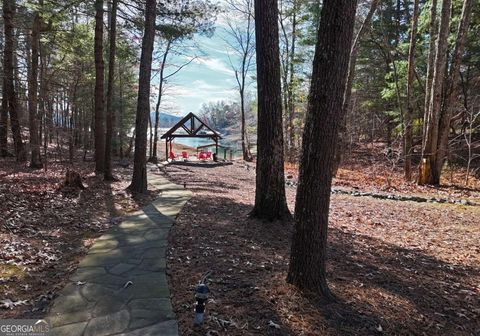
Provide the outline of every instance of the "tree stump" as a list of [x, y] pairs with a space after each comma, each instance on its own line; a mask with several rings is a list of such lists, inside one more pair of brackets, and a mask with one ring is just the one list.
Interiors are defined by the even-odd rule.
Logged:
[[85, 190], [85, 186], [83, 185], [81, 176], [78, 172], [73, 170], [67, 169], [67, 170], [64, 183], [63, 182], [62, 188], [79, 189]]
[[430, 160], [427, 158], [422, 158], [420, 165], [418, 180], [418, 184], [421, 185], [425, 185], [429, 184], [430, 180], [430, 176], [431, 168]]

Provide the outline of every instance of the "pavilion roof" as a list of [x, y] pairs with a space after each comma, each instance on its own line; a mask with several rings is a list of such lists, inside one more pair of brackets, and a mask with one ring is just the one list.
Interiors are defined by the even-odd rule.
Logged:
[[[190, 112], [177, 123], [174, 126], [161, 136], [161, 139], [165, 139], [169, 140], [180, 137], [185, 138], [210, 138], [216, 140], [223, 138], [214, 130], [198, 117], [194, 113]], [[207, 131], [204, 133], [199, 131], [203, 130]]]

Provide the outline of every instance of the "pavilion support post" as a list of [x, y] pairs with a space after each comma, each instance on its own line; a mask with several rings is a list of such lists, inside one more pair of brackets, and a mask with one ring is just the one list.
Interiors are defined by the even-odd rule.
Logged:
[[168, 162], [169, 153], [168, 152], [168, 138], [166, 138], [165, 141], [165, 148], [166, 152], [165, 150], [166, 156], [166, 161]]
[[215, 149], [216, 152], [217, 157], [218, 155], [218, 138], [215, 138], [216, 151]]

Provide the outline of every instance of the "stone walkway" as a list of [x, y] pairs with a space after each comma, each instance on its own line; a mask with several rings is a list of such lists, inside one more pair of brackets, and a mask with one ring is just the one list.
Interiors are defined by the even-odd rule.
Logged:
[[101, 336], [105, 335], [142, 336], [154, 335], [171, 336], [178, 336], [178, 326], [171, 306], [169, 289], [165, 272], [167, 239], [169, 231], [178, 213], [191, 196], [191, 192], [170, 182], [165, 178], [151, 172], [159, 169], [155, 166], [148, 165], [149, 183], [161, 190], [160, 197], [142, 210], [134, 213], [117, 226], [113, 227], [96, 241], [80, 264], [76, 272], [51, 306], [47, 319], [53, 327], [51, 335], [66, 336]]

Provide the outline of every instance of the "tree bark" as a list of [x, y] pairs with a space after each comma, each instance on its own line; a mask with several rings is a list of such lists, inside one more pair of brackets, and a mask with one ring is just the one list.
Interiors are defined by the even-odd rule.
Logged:
[[122, 73], [120, 63], [119, 65], [118, 71], [119, 73], [119, 101], [120, 105], [119, 110], [119, 155], [121, 160], [125, 159], [124, 158], [124, 147], [123, 149], [124, 141], [124, 124], [123, 93], [123, 86]]
[[31, 60], [28, 71], [28, 96], [29, 118], [29, 125], [31, 157], [30, 167], [36, 169], [42, 168], [43, 167], [40, 154], [40, 142], [38, 126], [38, 72], [39, 58], [40, 36], [40, 28], [41, 24], [40, 19], [40, 15], [37, 10], [34, 15], [30, 39], [31, 49]]
[[103, 47], [103, 24], [104, 8], [103, 10], [104, 0], [95, 0], [95, 7], [96, 11], [95, 20], [94, 54], [95, 62], [95, 130], [94, 138], [95, 146], [95, 170], [97, 174], [103, 174], [105, 170], [105, 127], [104, 98], [104, 70]]
[[431, 88], [428, 123], [425, 130], [425, 136], [423, 142], [422, 160], [420, 164], [418, 184], [422, 185], [429, 184], [438, 185], [440, 181], [440, 177], [439, 172], [435, 169], [437, 157], [437, 150], [439, 127], [440, 111], [442, 100], [442, 95], [444, 87], [446, 63], [447, 63], [447, 49], [448, 45], [447, 40], [450, 27], [451, 0], [443, 0], [439, 32], [434, 65], [434, 70]]
[[251, 57], [252, 47], [252, 35], [251, 28], [252, 22], [252, 17], [250, 14], [251, 3], [248, 3], [249, 11], [247, 21], [246, 37], [245, 46], [243, 46], [242, 55], [241, 78], [239, 81], [238, 74], [237, 70], [236, 73], [237, 82], [239, 87], [241, 115], [241, 137], [242, 151], [243, 159], [248, 162], [253, 161], [253, 157], [250, 151], [250, 146], [248, 141], [248, 137], [246, 123], [245, 93], [246, 83], [246, 78], [249, 70]]
[[117, 10], [118, 0], [112, 0], [110, 19], [109, 44], [109, 66], [107, 90], [107, 113], [106, 128], [105, 151], [105, 164], [104, 179], [108, 181], [113, 181], [115, 180], [112, 173], [112, 142], [115, 124], [115, 114], [113, 110], [113, 89], [115, 65], [116, 41]]
[[452, 116], [456, 98], [460, 72], [460, 67], [464, 50], [470, 19], [472, 8], [472, 0], [464, 0], [461, 17], [459, 24], [455, 41], [456, 42], [451, 65], [446, 83], [446, 87], [444, 91], [444, 96], [439, 123], [439, 128], [436, 163], [434, 169], [436, 170], [435, 175], [440, 177], [447, 153], [448, 145], [448, 138]]
[[405, 162], [404, 171], [405, 180], [410, 181], [412, 176], [412, 168], [411, 170], [412, 160], [413, 128], [413, 115], [414, 109], [413, 88], [415, 64], [415, 52], [417, 36], [417, 30], [419, 11], [419, 0], [414, 0], [414, 4], [412, 20], [411, 24], [410, 41], [408, 57], [407, 84], [407, 107], [404, 120], [405, 122], [404, 149], [405, 147], [404, 156]]
[[150, 86], [151, 74], [152, 56], [154, 45], [156, 10], [156, 0], [146, 0], [145, 21], [145, 30], [142, 42], [142, 50], [140, 64], [139, 86], [138, 95], [136, 119], [136, 128], [134, 162], [132, 182], [129, 187], [130, 191], [134, 193], [145, 193], [147, 189], [146, 153], [147, 153], [147, 125], [150, 112]]
[[4, 157], [8, 156], [8, 100], [6, 94], [5, 86], [6, 88], [5, 75], [3, 79], [2, 92], [2, 104], [0, 114], [0, 157]]
[[345, 150], [346, 143], [345, 139], [347, 130], [346, 117], [350, 111], [354, 78], [355, 80], [355, 74], [358, 51], [360, 45], [360, 41], [370, 25], [371, 20], [377, 8], [379, 0], [372, 0], [369, 10], [357, 34], [356, 35], [350, 51], [347, 81], [343, 101], [343, 118], [340, 124], [339, 136], [337, 144], [337, 149], [335, 154], [334, 167], [334, 174], [335, 176], [341, 163], [343, 154]]
[[4, 91], [7, 102], [13, 136], [16, 157], [18, 162], [24, 162], [27, 160], [27, 156], [21, 134], [21, 129], [19, 117], [19, 107], [14, 82], [14, 28], [13, 21], [15, 10], [15, 0], [3, 0], [3, 7], [4, 31], [4, 37], [5, 41], [4, 50], [3, 68], [4, 72]]
[[307, 116], [303, 137], [299, 181], [295, 210], [295, 230], [292, 243], [289, 269], [287, 281], [300, 288], [318, 293], [328, 300], [333, 299], [326, 280], [326, 255], [328, 220], [335, 151], [339, 128], [343, 112], [342, 108], [347, 76], [350, 50], [351, 50], [356, 7], [356, 0], [324, 0], [313, 65], [312, 79], [308, 101]]
[[[430, 115], [429, 109], [430, 105], [430, 98], [432, 86], [433, 77], [433, 73], [435, 58], [436, 51], [435, 49], [437, 34], [436, 18], [437, 12], [437, 0], [432, 0], [431, 5], [430, 11], [429, 34], [430, 38], [429, 43], [429, 50], [427, 67], [426, 86], [425, 94], [424, 111], [424, 121], [423, 126], [422, 139], [426, 139], [426, 128], [429, 123]], [[422, 149], [422, 157], [423, 155], [423, 147]]]
[[148, 156], [151, 157], [153, 153], [153, 127], [151, 114], [149, 112], [148, 119], [149, 137], [148, 136], [149, 143], [149, 147], [148, 145], [149, 152]]
[[173, 42], [169, 39], [166, 46], [165, 51], [162, 58], [162, 63], [160, 66], [159, 91], [155, 108], [155, 115], [154, 134], [152, 154], [148, 161], [156, 163], [158, 162], [157, 150], [158, 138], [158, 131], [160, 114], [160, 110], [164, 80], [164, 76], [165, 64], [170, 50], [171, 42]]
[[255, 19], [257, 74], [258, 106], [257, 148], [255, 204], [251, 216], [272, 221], [276, 219], [283, 219], [291, 216], [287, 206], [285, 192], [284, 161], [283, 133], [282, 128], [282, 113], [279, 44], [278, 23], [278, 7], [277, 0], [255, 0]]
[[296, 49], [297, 27], [297, 14], [296, 12], [298, 7], [296, 1], [293, 2], [292, 34], [289, 66], [289, 81], [287, 91], [287, 128], [288, 132], [286, 135], [288, 138], [288, 152], [287, 156], [289, 162], [295, 162], [295, 130], [294, 126], [295, 110], [295, 65]]

